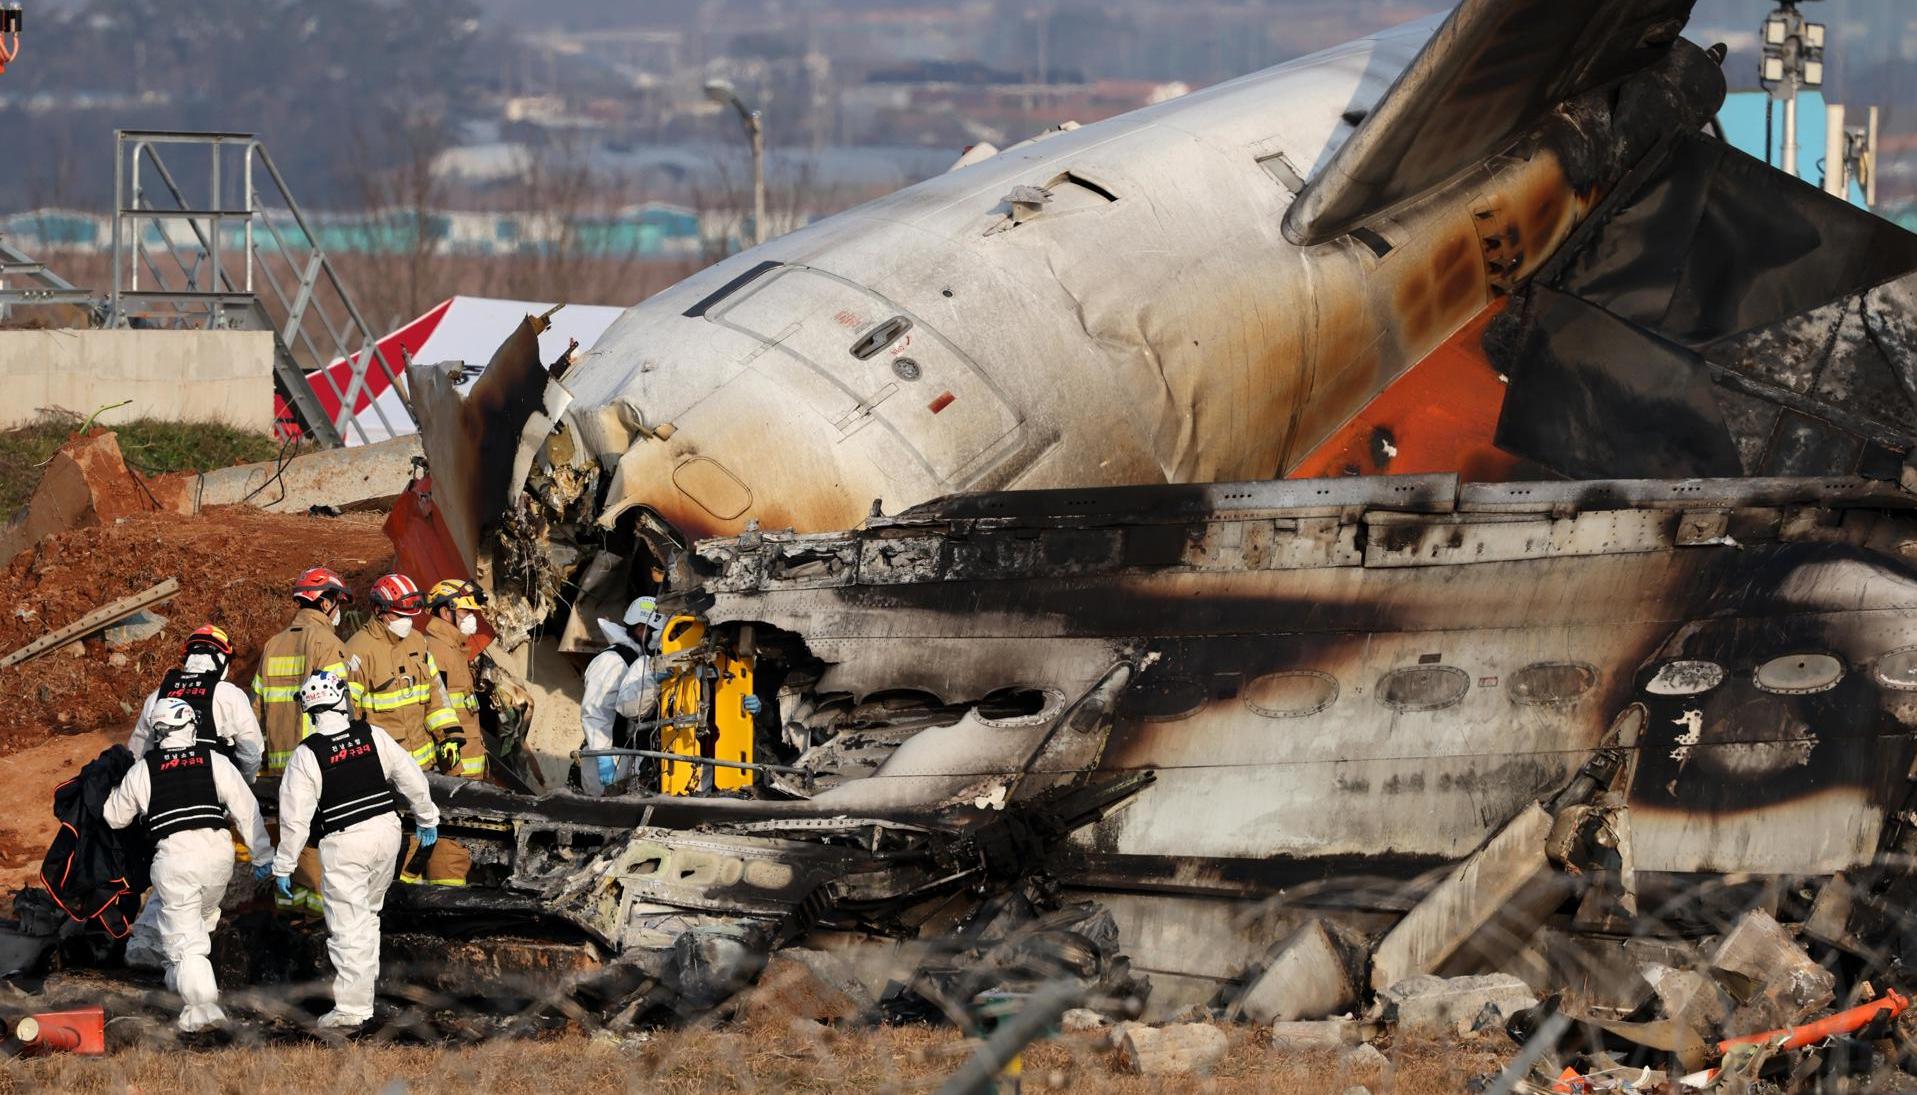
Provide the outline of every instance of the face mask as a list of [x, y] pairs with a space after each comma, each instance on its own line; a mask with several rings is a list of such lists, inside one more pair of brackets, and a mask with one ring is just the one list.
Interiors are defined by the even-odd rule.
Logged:
[[471, 613], [461, 613], [458, 618], [457, 629], [462, 636], [471, 637], [477, 634], [479, 621], [476, 615]]
[[395, 637], [403, 639], [409, 636], [413, 629], [413, 618], [405, 616], [398, 616], [384, 622], [385, 626]]
[[329, 618], [331, 623], [334, 627], [338, 627], [343, 621], [343, 611], [339, 608], [335, 606]]
[[220, 669], [219, 661], [214, 655], [201, 653], [187, 655], [182, 667], [189, 673], [199, 673], [216, 672]]

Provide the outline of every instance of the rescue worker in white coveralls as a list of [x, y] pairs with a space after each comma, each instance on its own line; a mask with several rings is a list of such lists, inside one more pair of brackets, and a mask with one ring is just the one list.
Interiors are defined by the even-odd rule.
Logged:
[[[212, 624], [196, 629], [183, 644], [182, 663], [166, 672], [158, 688], [147, 695], [127, 745], [136, 758], [144, 758], [158, 738], [151, 716], [164, 699], [183, 700], [196, 712], [198, 741], [232, 761], [249, 784], [255, 780], [263, 762], [264, 737], [244, 690], [224, 679], [233, 652], [227, 632]], [[134, 968], [161, 969], [165, 963], [159, 928], [160, 904], [149, 900], [137, 918], [125, 952], [125, 963]]]
[[279, 801], [279, 844], [271, 865], [277, 891], [290, 893], [290, 878], [310, 832], [316, 837], [321, 865], [328, 956], [336, 972], [333, 1009], [319, 1020], [320, 1027], [357, 1027], [372, 1018], [380, 949], [380, 913], [398, 867], [402, 838], [394, 787], [412, 808], [421, 845], [437, 842], [438, 813], [425, 778], [409, 753], [388, 732], [353, 716], [347, 682], [324, 669], [311, 675], [301, 687], [300, 702], [313, 731], [299, 743], [282, 776]]
[[210, 961], [211, 938], [237, 857], [228, 824], [237, 825], [262, 878], [273, 851], [252, 791], [238, 769], [224, 754], [204, 742], [193, 707], [181, 699], [165, 698], [155, 703], [146, 717], [155, 743], [127, 773], [105, 802], [102, 815], [110, 826], [124, 829], [142, 817], [156, 846], [151, 867], [153, 894], [147, 905], [159, 907], [158, 922], [167, 985], [186, 1004], [176, 1024], [182, 1031], [195, 1031], [225, 1020], [217, 1004], [218, 988]]
[[[660, 611], [653, 596], [641, 596], [630, 603], [620, 624], [603, 617], [597, 622], [609, 646], [589, 663], [584, 673], [581, 719], [584, 751], [614, 748], [658, 749], [653, 733], [635, 733], [634, 725], [659, 719], [659, 686], [666, 674], [655, 667], [658, 639], [670, 617]], [[582, 790], [591, 795], [605, 795], [631, 776], [636, 757], [582, 757], [579, 765]], [[746, 696], [743, 705], [748, 714], [757, 715], [763, 707], [757, 696]]]
[[264, 735], [245, 690], [224, 679], [234, 651], [228, 633], [215, 625], [205, 625], [192, 632], [183, 646], [181, 664], [167, 672], [156, 689], [147, 696], [127, 747], [139, 758], [155, 739], [150, 718], [159, 700], [171, 698], [186, 701], [197, 713], [200, 742], [223, 753], [250, 783], [257, 779], [265, 749]]
[[[584, 674], [580, 716], [585, 750], [634, 747], [630, 725], [657, 718], [658, 703], [653, 656], [657, 635], [667, 621], [652, 597], [644, 596], [631, 601], [620, 624], [604, 617], [597, 621], [608, 646], [589, 662]], [[579, 767], [582, 790], [591, 795], [605, 796], [632, 773], [634, 757], [582, 757]]]

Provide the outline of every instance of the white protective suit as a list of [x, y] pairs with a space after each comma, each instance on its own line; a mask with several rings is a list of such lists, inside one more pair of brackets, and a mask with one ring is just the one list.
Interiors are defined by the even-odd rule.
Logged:
[[[639, 652], [629, 667], [616, 648], [602, 651], [585, 668], [580, 716], [585, 750], [613, 747], [613, 728], [620, 715], [639, 722], [658, 718], [658, 683], [653, 679], [654, 661], [647, 644], [622, 625], [607, 619], [598, 620], [602, 632], [611, 646]], [[583, 791], [594, 796], [606, 794], [595, 758], [581, 758], [579, 766]], [[617, 758], [617, 781], [629, 778], [636, 758]]]
[[[264, 752], [264, 735], [253, 711], [250, 698], [245, 691], [232, 683], [222, 680], [215, 688], [212, 703], [215, 734], [233, 744], [234, 762], [248, 782], [256, 780]], [[136, 757], [142, 757], [150, 747], [152, 734], [150, 719], [159, 695], [157, 688], [147, 696], [127, 746]], [[188, 656], [183, 667], [190, 671], [206, 671], [213, 668], [214, 660], [210, 655], [196, 653]]]
[[[333, 1013], [321, 1019], [321, 1025], [344, 1025], [372, 1019], [380, 950], [380, 913], [398, 867], [403, 832], [398, 814], [388, 813], [355, 823], [320, 840], [318, 847], [325, 896], [323, 910], [328, 932], [327, 953], [336, 971]], [[291, 876], [311, 829], [321, 794], [321, 769], [311, 750], [296, 748], [282, 777], [279, 804], [280, 841], [272, 863], [275, 876]], [[440, 818], [425, 777], [408, 752], [384, 730], [374, 725], [371, 732], [384, 775], [410, 805], [418, 826], [436, 828]], [[345, 734], [351, 723], [344, 712], [335, 710], [313, 714], [313, 734]]]
[[[247, 783], [254, 783], [261, 765], [264, 749], [264, 737], [245, 690], [223, 680], [215, 687], [212, 704], [216, 736], [233, 743], [235, 763]], [[132, 929], [124, 958], [128, 965], [137, 968], [159, 969], [164, 967], [164, 949], [160, 940], [160, 903], [150, 900], [143, 908]], [[151, 747], [153, 732], [151, 717], [160, 695], [157, 689], [147, 695], [127, 746], [135, 757], [142, 759]], [[204, 672], [215, 668], [216, 660], [207, 653], [189, 654], [183, 667], [192, 672]]]
[[[218, 988], [209, 959], [212, 931], [219, 921], [220, 905], [235, 865], [234, 846], [230, 830], [205, 828], [172, 833], [159, 840], [151, 866], [153, 892], [142, 914], [154, 909], [168, 988], [183, 998], [186, 1005], [177, 1022], [180, 1029], [190, 1032], [224, 1020], [217, 1003]], [[263, 863], [273, 850], [252, 790], [233, 763], [217, 752], [211, 755], [213, 779], [222, 805], [245, 839], [254, 861]], [[151, 797], [151, 773], [146, 763], [133, 766], [104, 803], [103, 816], [112, 828], [126, 828], [146, 812]], [[186, 748], [196, 740], [193, 727], [179, 729], [159, 744], [166, 748]]]

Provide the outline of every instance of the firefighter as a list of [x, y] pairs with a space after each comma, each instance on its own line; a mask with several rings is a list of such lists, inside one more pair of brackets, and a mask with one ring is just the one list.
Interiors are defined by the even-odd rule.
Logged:
[[478, 591], [469, 581], [448, 578], [436, 584], [427, 597], [426, 643], [436, 662], [451, 706], [458, 718], [458, 733], [443, 737], [440, 743], [439, 770], [472, 779], [485, 778], [486, 756], [479, 720], [479, 699], [467, 641], [478, 633], [480, 605]]
[[235, 849], [228, 832], [229, 822], [240, 827], [254, 862], [265, 866], [274, 854], [253, 794], [237, 767], [222, 753], [205, 742], [194, 707], [183, 699], [161, 698], [147, 715], [154, 744], [107, 798], [101, 814], [112, 828], [125, 828], [142, 816], [155, 846], [151, 869], [154, 894], [148, 904], [157, 908], [167, 987], [185, 1002], [176, 1025], [183, 1031], [196, 1031], [225, 1019], [217, 1004], [218, 988], [210, 962], [211, 932], [218, 922], [221, 902], [234, 869]]
[[271, 865], [277, 891], [287, 896], [296, 861], [311, 834], [318, 846], [326, 892], [327, 954], [335, 970], [334, 1008], [317, 1022], [323, 1027], [357, 1027], [372, 1018], [380, 945], [380, 913], [396, 869], [402, 834], [394, 788], [412, 808], [421, 843], [435, 845], [439, 816], [427, 783], [409, 752], [384, 730], [352, 715], [347, 682], [324, 670], [311, 676], [301, 687], [301, 707], [312, 719], [313, 732], [296, 749], [279, 787], [280, 841]]
[[[290, 590], [297, 610], [288, 626], [265, 643], [252, 687], [254, 709], [267, 740], [263, 770], [270, 778], [280, 776], [299, 741], [310, 732], [310, 721], [301, 711], [297, 699], [301, 685], [313, 671], [326, 670], [344, 679], [347, 674], [347, 652], [337, 633], [345, 605], [352, 603], [353, 595], [339, 574], [325, 566], [314, 566], [299, 574]], [[276, 895], [276, 904], [282, 911], [317, 916], [321, 911], [319, 855], [309, 848], [302, 854], [290, 897]]]
[[236, 765], [247, 782], [253, 782], [261, 770], [264, 745], [261, 727], [244, 691], [224, 678], [233, 653], [230, 638], [224, 630], [211, 624], [195, 629], [182, 648], [182, 664], [167, 671], [158, 688], [147, 696], [127, 747], [137, 757], [143, 757], [156, 738], [151, 717], [160, 699], [182, 699], [194, 710], [201, 743], [222, 753]]
[[[353, 706], [369, 721], [377, 721], [403, 747], [419, 769], [430, 770], [437, 765], [441, 741], [457, 733], [460, 719], [452, 708], [435, 659], [417, 625], [425, 614], [426, 599], [410, 576], [389, 573], [376, 581], [369, 596], [375, 615], [347, 642], [348, 676]], [[470, 862], [464, 849], [449, 840], [434, 847], [422, 877], [409, 871], [401, 875], [401, 882], [464, 886]]]
[[[608, 646], [586, 666], [580, 714], [583, 742], [586, 750], [636, 747], [632, 724], [658, 718], [658, 689], [653, 660], [659, 631], [668, 620], [651, 596], [641, 596], [630, 603], [620, 624], [603, 618], [597, 621]], [[632, 773], [632, 758], [604, 756], [580, 759], [581, 788], [588, 794], [605, 795]]]
[[343, 606], [353, 598], [341, 576], [326, 567], [313, 567], [301, 573], [291, 591], [297, 607], [292, 623], [265, 643], [252, 685], [254, 710], [267, 742], [263, 770], [269, 776], [279, 776], [298, 741], [310, 731], [310, 724], [298, 708], [297, 695], [302, 682], [313, 672], [324, 669], [343, 678], [347, 677], [346, 650], [336, 633]]

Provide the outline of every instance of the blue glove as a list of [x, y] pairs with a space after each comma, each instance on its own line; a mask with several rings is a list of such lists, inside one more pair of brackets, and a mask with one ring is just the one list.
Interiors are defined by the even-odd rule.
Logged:
[[612, 785], [617, 779], [617, 766], [615, 758], [609, 757], [596, 757], [598, 778], [602, 787]]
[[743, 698], [742, 704], [744, 712], [748, 715], [757, 716], [763, 709], [763, 703], [757, 695], [749, 694]]
[[417, 836], [420, 846], [425, 847], [435, 844], [437, 839], [437, 826], [418, 826], [417, 831]]
[[262, 862], [254, 865], [253, 873], [256, 882], [263, 882], [272, 876], [272, 866], [271, 862]]
[[664, 669], [655, 669], [651, 675], [655, 684], [663, 683], [673, 675], [671, 671]]
[[293, 895], [289, 875], [280, 875], [275, 877], [275, 888], [280, 897], [291, 900]]

